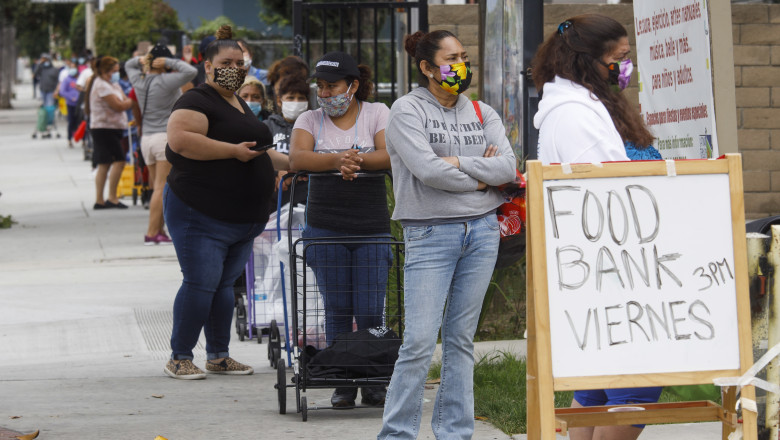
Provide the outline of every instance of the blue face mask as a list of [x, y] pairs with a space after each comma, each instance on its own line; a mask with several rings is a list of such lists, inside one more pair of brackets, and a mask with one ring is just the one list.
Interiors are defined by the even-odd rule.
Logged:
[[120, 79], [120, 75], [119, 72], [114, 72], [111, 77], [111, 82], [112, 84], [116, 84], [118, 83]]
[[78, 63], [79, 65], [83, 65], [85, 62], [86, 61], [85, 58], [81, 57], [82, 58], [78, 58]]
[[259, 115], [260, 111], [262, 111], [262, 103], [260, 102], [246, 102], [250, 109], [256, 116]]

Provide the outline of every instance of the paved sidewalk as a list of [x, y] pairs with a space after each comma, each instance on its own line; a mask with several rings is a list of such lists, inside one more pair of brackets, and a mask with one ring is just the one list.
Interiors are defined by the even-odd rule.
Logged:
[[[68, 149], [65, 139], [33, 140], [30, 136], [34, 128], [36, 107], [29, 82], [16, 86], [15, 110], [0, 110], [0, 215], [11, 215], [19, 223], [0, 233], [0, 428], [25, 433], [41, 429], [40, 439], [154, 439], [158, 434], [171, 440], [247, 438], [322, 439], [374, 439], [381, 425], [381, 409], [310, 412], [306, 424], [295, 411], [294, 391], [287, 390], [288, 415], [277, 413], [276, 371], [268, 366], [265, 345], [234, 340], [230, 352], [236, 358], [255, 367], [256, 374], [248, 377], [211, 376], [205, 381], [175, 381], [163, 375], [162, 369], [168, 354], [172, 303], [181, 278], [172, 246], [142, 246], [148, 212], [138, 205], [126, 210], [93, 211], [94, 185], [90, 168], [79, 149]], [[648, 428], [642, 439], [719, 438], [718, 424]], [[478, 354], [498, 350], [525, 353], [524, 340], [478, 344]], [[435, 389], [426, 390], [421, 439], [433, 439], [429, 424]], [[477, 420], [475, 439], [506, 439], [510, 438], [488, 424]], [[310, 405], [328, 406], [330, 390], [311, 390], [307, 394]], [[200, 365], [205, 359], [201, 348], [195, 360]], [[64, 139], [66, 125], [62, 120], [58, 125]]]

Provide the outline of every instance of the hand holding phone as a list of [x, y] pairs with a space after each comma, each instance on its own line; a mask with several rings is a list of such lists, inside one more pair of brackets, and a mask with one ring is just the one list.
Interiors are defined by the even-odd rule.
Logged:
[[248, 148], [251, 150], [254, 151], [265, 151], [273, 148], [277, 145], [274, 143], [270, 144], [264, 145], [256, 145]]

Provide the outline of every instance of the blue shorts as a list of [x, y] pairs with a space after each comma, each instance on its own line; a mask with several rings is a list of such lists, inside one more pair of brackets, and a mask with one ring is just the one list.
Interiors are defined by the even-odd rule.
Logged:
[[[577, 402], [583, 406], [624, 405], [642, 403], [653, 403], [657, 402], [661, 394], [663, 387], [646, 387], [642, 388], [630, 388], [608, 389], [586, 390], [575, 391], [573, 397]], [[631, 425], [643, 429], [645, 425]]]

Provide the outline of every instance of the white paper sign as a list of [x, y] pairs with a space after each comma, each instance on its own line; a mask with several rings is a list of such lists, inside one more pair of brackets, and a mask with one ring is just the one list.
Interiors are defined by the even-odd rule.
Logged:
[[638, 0], [633, 3], [639, 82], [640, 111], [645, 122], [656, 137], [655, 146], [665, 159], [704, 158], [718, 157], [713, 96], [709, 26], [705, 0]]
[[554, 180], [544, 181], [546, 255], [553, 369], [553, 377], [572, 377], [739, 369], [738, 323], [728, 175], [700, 175]]

